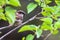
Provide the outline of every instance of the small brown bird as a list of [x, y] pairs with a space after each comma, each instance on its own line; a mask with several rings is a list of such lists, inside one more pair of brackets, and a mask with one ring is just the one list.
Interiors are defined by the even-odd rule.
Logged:
[[16, 26], [20, 25], [23, 21], [23, 17], [25, 14], [25, 12], [21, 10], [20, 10], [16, 12], [16, 20], [14, 24]]

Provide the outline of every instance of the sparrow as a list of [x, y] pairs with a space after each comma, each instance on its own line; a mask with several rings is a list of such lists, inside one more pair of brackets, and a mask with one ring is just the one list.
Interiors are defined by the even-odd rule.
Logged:
[[23, 21], [23, 18], [25, 14], [25, 12], [21, 10], [18, 10], [16, 13], [16, 20], [14, 24], [16, 26], [20, 25]]

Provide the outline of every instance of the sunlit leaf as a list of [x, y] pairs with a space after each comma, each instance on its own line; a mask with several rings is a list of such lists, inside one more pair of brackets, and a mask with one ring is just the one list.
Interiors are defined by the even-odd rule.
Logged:
[[50, 12], [44, 11], [45, 12], [41, 12], [43, 16], [51, 17], [52, 14]]
[[4, 11], [3, 8], [0, 8], [0, 12], [3, 12]]
[[15, 14], [16, 10], [14, 10], [14, 9], [10, 7], [6, 7], [5, 11], [7, 12], [5, 12], [8, 22], [11, 24], [15, 22]]
[[52, 2], [51, 0], [44, 0], [46, 4], [48, 4]]
[[52, 7], [51, 7], [47, 6], [49, 7], [44, 7], [43, 10], [45, 10], [45, 11], [53, 13], [54, 12], [54, 8]]
[[59, 13], [55, 14], [55, 16], [60, 17], [60, 11]]
[[37, 6], [37, 4], [31, 3], [29, 3], [27, 7], [27, 9], [28, 13], [32, 12]]
[[49, 0], [43, 0], [45, 1], [40, 0], [41, 2], [41, 7], [47, 7], [47, 4], [51, 3], [53, 1]]
[[58, 17], [60, 16], [60, 6], [54, 6], [55, 12], [53, 14]]
[[23, 37], [22, 40], [25, 40], [25, 37]]
[[34, 35], [30, 34], [26, 37], [26, 40], [33, 40], [34, 39]]
[[44, 30], [52, 30], [53, 27], [52, 24], [49, 25], [45, 23], [44, 22], [41, 26], [41, 29]]
[[9, 4], [9, 0], [6, 0], [6, 4]]
[[40, 0], [36, 0], [34, 1], [38, 3], [39, 6], [41, 3], [41, 1]]
[[18, 1], [20, 0], [9, 0], [9, 4], [10, 4], [14, 6], [21, 6], [20, 2]]
[[48, 24], [52, 24], [53, 21], [52, 18], [43, 18], [39, 20], [46, 22], [44, 23]]
[[55, 0], [56, 4], [59, 5], [60, 5], [60, 0]]
[[2, 6], [6, 4], [6, 0], [0, 0], [0, 6]]
[[5, 14], [3, 14], [3, 10], [4, 12], [3, 8], [0, 8], [0, 19], [6, 20]]
[[4, 14], [0, 12], [0, 19], [6, 20], [6, 18]]
[[34, 25], [26, 25], [22, 26], [21, 30], [20, 28], [18, 32], [21, 32], [29, 30], [31, 31], [36, 30], [36, 26]]
[[59, 31], [57, 30], [53, 30], [51, 33], [55, 35], [58, 34]]
[[38, 28], [36, 31], [37, 38], [39, 38], [41, 36], [42, 32], [42, 30]]
[[59, 18], [55, 15], [50, 16], [55, 20], [57, 20]]
[[60, 6], [54, 6], [53, 9], [54, 9], [54, 13], [52, 13], [52, 18], [55, 20], [59, 19], [57, 18], [60, 17]]
[[60, 28], [60, 21], [58, 21], [54, 23], [54, 28], [56, 29]]

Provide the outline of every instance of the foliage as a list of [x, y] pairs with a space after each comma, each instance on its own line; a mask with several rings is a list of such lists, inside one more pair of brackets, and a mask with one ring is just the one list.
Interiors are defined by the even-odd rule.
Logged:
[[33, 40], [34, 36], [35, 35], [29, 34], [26, 38], [26, 40]]
[[[20, 2], [17, 0], [0, 0], [0, 20], [3, 19], [4, 20], [8, 20], [9, 23], [12, 24], [15, 22], [15, 15], [16, 9], [12, 8], [14, 7], [6, 6], [7, 4], [10, 5], [14, 6], [15, 7], [21, 6]], [[6, 8], [3, 8], [4, 7]]]
[[[17, 32], [21, 32], [29, 30], [33, 31], [37, 29], [35, 28], [38, 26], [32, 25], [25, 25]], [[26, 30], [26, 28], [27, 28], [27, 29]]]
[[[6, 19], [8, 20], [10, 24], [13, 23], [14, 23], [15, 19], [15, 10], [10, 7], [6, 7], [5, 9], [5, 13], [7, 18]], [[11, 12], [11, 10], [12, 10], [12, 11]]]
[[[18, 32], [23, 32], [28, 30], [33, 31], [35, 35], [29, 34], [29, 35], [27, 35], [27, 37], [23, 37], [22, 40], [26, 39], [26, 40], [33, 40], [34, 39], [34, 37], [36, 35], [38, 39], [42, 34], [43, 33], [43, 30], [46, 30], [46, 31], [49, 30], [52, 34], [57, 34], [59, 31], [58, 30], [60, 28], [60, 1], [59, 0], [54, 0], [54, 2], [57, 4], [53, 6], [48, 5], [51, 4], [53, 1], [52, 0], [34, 0], [35, 1], [28, 4], [26, 8], [27, 9], [27, 12], [29, 15], [33, 10], [35, 10], [35, 8], [40, 7], [43, 10], [39, 13], [44, 16], [38, 20], [43, 21], [42, 25], [39, 25], [37, 26], [32, 24], [32, 25], [24, 25], [24, 26], [23, 25], [21, 29], [20, 28]], [[16, 12], [16, 9], [13, 8], [14, 7], [6, 6], [7, 4], [15, 7], [21, 6], [20, 2], [18, 0], [4, 0], [2, 1], [2, 0], [0, 0], [0, 21], [2, 19], [7, 21], [8, 20], [9, 23], [11, 24], [11, 23], [14, 23], [15, 22], [15, 12]], [[4, 10], [3, 6], [6, 6]], [[34, 2], [35, 2], [35, 3]], [[5, 12], [4, 12], [5, 11]], [[54, 22], [53, 22], [54, 21]]]
[[29, 13], [37, 7], [37, 5], [33, 3], [29, 3], [31, 4], [28, 4], [27, 9], [28, 13]]

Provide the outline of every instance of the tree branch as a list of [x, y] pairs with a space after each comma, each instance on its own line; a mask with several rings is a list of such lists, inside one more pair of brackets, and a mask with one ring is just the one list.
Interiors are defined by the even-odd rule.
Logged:
[[1, 27], [0, 30], [4, 29], [9, 28], [14, 25], [9, 25], [7, 26]]
[[39, 19], [46, 18], [48, 17], [37, 17], [34, 19]]
[[38, 14], [34, 16], [25, 22], [13, 29], [7, 33], [5, 34], [1, 37], [0, 36], [0, 40], [1, 40], [8, 35], [14, 31], [22, 26], [27, 23], [35, 19], [37, 15], [41, 14], [39, 12]]
[[44, 40], [48, 40], [46, 39], [52, 34], [50, 33], [44, 38]]

